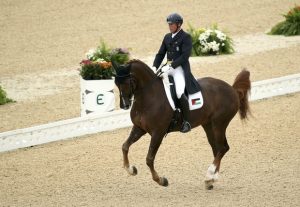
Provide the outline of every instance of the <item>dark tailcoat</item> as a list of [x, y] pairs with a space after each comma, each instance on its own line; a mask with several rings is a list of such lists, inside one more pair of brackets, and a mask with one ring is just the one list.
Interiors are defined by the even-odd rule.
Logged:
[[174, 69], [178, 67], [178, 66], [182, 66], [184, 72], [186, 87], [188, 94], [193, 94], [199, 91], [200, 91], [200, 87], [198, 83], [194, 77], [191, 72], [189, 61], [188, 59], [189, 59], [192, 49], [192, 40], [190, 35], [182, 30], [181, 30], [174, 36], [176, 37], [172, 38], [172, 33], [170, 33], [166, 34], [164, 38], [160, 48], [155, 58], [153, 65], [158, 69], [164, 59], [166, 52], [168, 61], [172, 61], [171, 65]]

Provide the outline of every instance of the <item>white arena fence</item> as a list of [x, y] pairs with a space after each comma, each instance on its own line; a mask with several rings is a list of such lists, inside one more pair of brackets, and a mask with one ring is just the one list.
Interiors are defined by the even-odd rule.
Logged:
[[[106, 131], [132, 126], [129, 113], [131, 111], [117, 110], [118, 111], [108, 112], [102, 115], [93, 115], [65, 120], [42, 125], [21, 129], [0, 133], [0, 152], [8, 151], [20, 148], [28, 147], [69, 138], [71, 138]], [[300, 72], [299, 74], [291, 75], [283, 77], [272, 79], [255, 82], [252, 83], [252, 88], [250, 97], [250, 101], [253, 101], [270, 97], [292, 93], [300, 91]]]

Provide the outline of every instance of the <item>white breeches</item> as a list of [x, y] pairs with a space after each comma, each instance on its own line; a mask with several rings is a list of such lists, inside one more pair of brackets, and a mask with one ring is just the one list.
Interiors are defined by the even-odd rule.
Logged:
[[167, 74], [172, 76], [174, 79], [176, 91], [176, 94], [178, 99], [184, 94], [185, 86], [185, 81], [184, 72], [181, 66], [176, 67], [178, 68], [173, 69], [173, 68], [167, 71]]

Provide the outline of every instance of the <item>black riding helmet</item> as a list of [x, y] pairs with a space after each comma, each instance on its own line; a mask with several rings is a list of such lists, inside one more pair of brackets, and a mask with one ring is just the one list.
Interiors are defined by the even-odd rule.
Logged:
[[167, 23], [171, 24], [175, 23], [178, 24], [182, 24], [183, 22], [183, 18], [177, 13], [173, 13], [168, 16], [166, 22], [167, 20]]

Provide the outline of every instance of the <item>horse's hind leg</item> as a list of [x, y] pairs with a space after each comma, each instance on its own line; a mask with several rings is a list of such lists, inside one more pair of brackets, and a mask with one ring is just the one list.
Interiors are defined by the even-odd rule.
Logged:
[[158, 173], [155, 171], [154, 166], [154, 162], [156, 154], [162, 141], [163, 137], [163, 135], [155, 135], [151, 137], [151, 140], [147, 156], [146, 161], [147, 164], [150, 169], [152, 176], [153, 180], [159, 184], [159, 185], [164, 186], [168, 186], [168, 181], [167, 179], [163, 177], [159, 177]]
[[[213, 164], [211, 164], [208, 169], [206, 175], [205, 179], [205, 183], [206, 189], [212, 190], [211, 189], [213, 188], [213, 184], [218, 178], [216, 172], [216, 166]], [[203, 125], [203, 127], [206, 133], [208, 140], [208, 141], [211, 146], [213, 152], [214, 158], [215, 159], [217, 155], [217, 151], [215, 139], [214, 132], [212, 127], [212, 123], [207, 123], [209, 124]]]
[[124, 143], [122, 147], [123, 157], [123, 165], [127, 172], [131, 175], [135, 175], [137, 174], [137, 170], [135, 166], [130, 166], [128, 157], [129, 147], [134, 143], [140, 139], [146, 132], [138, 127], [137, 126], [133, 126], [133, 127], [130, 134], [128, 138]]
[[228, 145], [225, 133], [226, 133], [226, 129], [227, 125], [225, 126], [219, 126], [214, 124], [211, 124], [204, 126], [204, 128], [208, 138], [208, 140], [212, 148], [214, 156], [214, 160], [212, 164], [208, 168], [205, 180], [205, 184], [207, 189], [212, 189], [213, 187], [213, 183], [217, 181], [220, 167], [221, 160], [222, 158], [229, 149], [229, 145]]
[[213, 153], [214, 157], [215, 157], [217, 153], [216, 146], [215, 142], [214, 133], [212, 129], [212, 125], [213, 124], [209, 123], [205, 125], [203, 125], [203, 127], [206, 133], [208, 140], [208, 141], [211, 146]]

